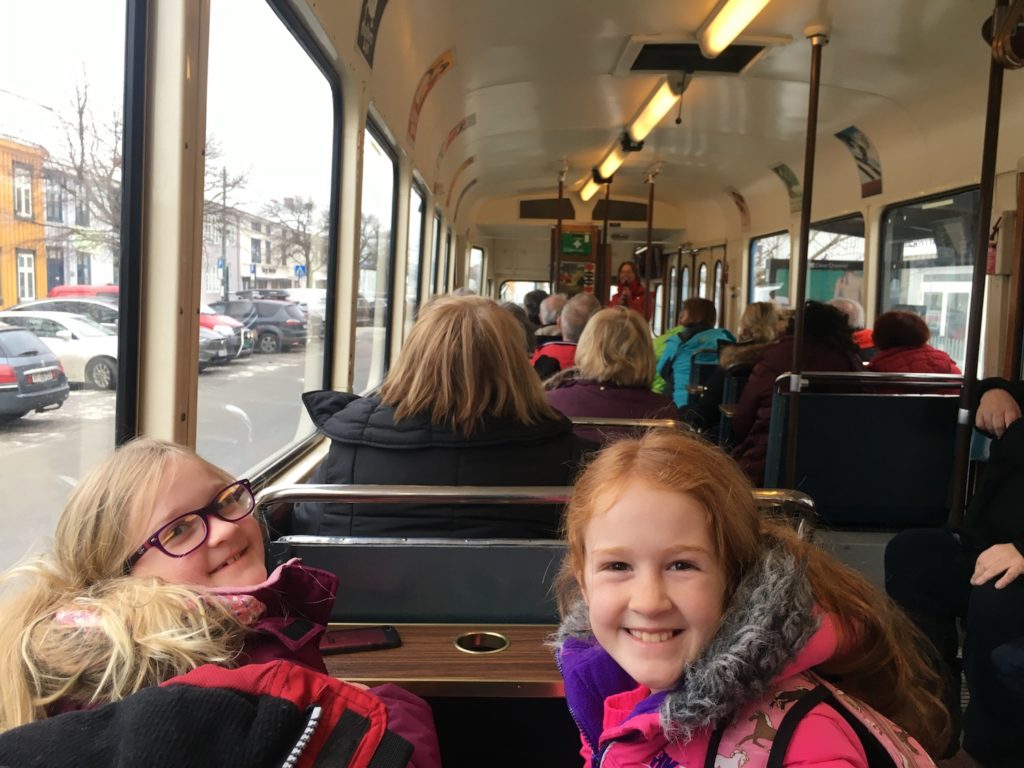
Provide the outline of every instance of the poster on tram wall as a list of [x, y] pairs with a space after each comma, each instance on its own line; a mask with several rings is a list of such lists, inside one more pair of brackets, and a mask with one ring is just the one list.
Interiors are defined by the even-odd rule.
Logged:
[[449, 132], [439, 152], [435, 165], [435, 175], [439, 173], [442, 161], [448, 149], [454, 140], [463, 132], [476, 124], [476, 113], [471, 113], [460, 120]]
[[861, 194], [863, 198], [882, 193], [882, 172], [879, 158], [876, 150], [864, 132], [852, 125], [834, 134], [849, 150], [856, 164], [861, 184]]
[[771, 167], [771, 169], [783, 183], [786, 187], [789, 198], [789, 206], [791, 214], [801, 211], [802, 199], [802, 193], [800, 183], [796, 175], [790, 167], [784, 163], [779, 163]]
[[377, 33], [388, 0], [363, 0], [362, 5], [357, 35], [357, 47], [372, 70]]
[[449, 48], [438, 56], [423, 74], [416, 90], [410, 110], [407, 133], [410, 141], [415, 143], [420, 114], [424, 103], [430, 92], [442, 75], [454, 65], [454, 48]]
[[578, 293], [594, 293], [596, 280], [596, 263], [590, 262], [560, 261], [556, 292], [564, 294], [570, 298]]

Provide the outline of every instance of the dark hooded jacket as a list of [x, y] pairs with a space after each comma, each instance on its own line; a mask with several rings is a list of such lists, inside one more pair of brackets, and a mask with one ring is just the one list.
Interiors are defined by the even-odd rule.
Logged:
[[[309, 482], [318, 484], [461, 485], [500, 486], [571, 486], [584, 453], [597, 446], [573, 435], [571, 422], [565, 417], [526, 426], [510, 419], [487, 417], [469, 437], [444, 424], [431, 424], [428, 416], [420, 415], [396, 422], [393, 409], [377, 399], [330, 391], [304, 393], [303, 400], [316, 427], [332, 440], [330, 451]], [[561, 511], [558, 507], [533, 505], [495, 505], [479, 508], [463, 505], [324, 504], [308, 503], [296, 505], [291, 532], [299, 534], [346, 536], [411, 536], [457, 538], [558, 538]]]

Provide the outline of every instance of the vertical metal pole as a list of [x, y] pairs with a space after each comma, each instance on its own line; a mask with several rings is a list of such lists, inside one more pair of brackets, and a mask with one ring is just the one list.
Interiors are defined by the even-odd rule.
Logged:
[[[1009, 315], [1007, 343], [1003, 373], [1004, 379], [1017, 380], [1021, 375], [1022, 344], [1024, 344], [1024, 173], [1017, 173], [1017, 200], [1016, 219], [1013, 236], [1014, 260], [1012, 271], [1009, 301]], [[1005, 231], [1003, 236], [1010, 236]]]
[[557, 292], [557, 283], [560, 272], [562, 228], [563, 224], [561, 204], [564, 198], [564, 185], [565, 171], [559, 173], [558, 184], [558, 192], [557, 215], [555, 234], [555, 239], [552, 257], [552, 266], [551, 285], [555, 287], [555, 292]]
[[653, 174], [649, 182], [649, 192], [647, 216], [646, 242], [645, 257], [645, 268], [644, 272], [645, 276], [644, 286], [645, 290], [644, 301], [644, 318], [649, 322], [651, 318], [651, 294], [650, 285], [653, 259], [652, 257], [653, 212], [655, 187]]
[[609, 217], [610, 207], [610, 192], [611, 180], [609, 179], [605, 185], [605, 204], [603, 222], [602, 245], [604, 256], [603, 260], [605, 267], [605, 273], [607, 278], [604, 288], [604, 296], [600, 299], [603, 306], [610, 296], [610, 291], [612, 276], [611, 249], [608, 240]]
[[790, 371], [789, 400], [787, 422], [787, 436], [784, 487], [795, 488], [795, 479], [800, 382], [802, 367], [804, 332], [804, 306], [806, 295], [806, 276], [809, 242], [810, 219], [813, 188], [822, 48], [828, 41], [827, 35], [821, 31], [809, 37], [812, 47], [808, 110], [805, 149], [803, 192], [800, 222], [799, 246], [795, 271], [791, 270], [795, 280], [793, 357]]
[[993, 58], [990, 62], [989, 84], [981, 170], [979, 211], [976, 234], [966, 357], [958, 418], [949, 525], [956, 526], [962, 522], [966, 497], [966, 485], [972, 427], [971, 414], [976, 386], [985, 285], [989, 226], [991, 219], [1003, 82], [1003, 66]]

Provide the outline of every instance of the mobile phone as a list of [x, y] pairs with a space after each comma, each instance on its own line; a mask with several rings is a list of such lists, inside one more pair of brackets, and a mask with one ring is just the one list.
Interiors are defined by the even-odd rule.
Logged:
[[374, 650], [396, 648], [402, 645], [400, 637], [396, 629], [389, 625], [367, 627], [357, 627], [327, 630], [320, 641], [320, 650], [322, 654], [329, 654], [350, 653]]

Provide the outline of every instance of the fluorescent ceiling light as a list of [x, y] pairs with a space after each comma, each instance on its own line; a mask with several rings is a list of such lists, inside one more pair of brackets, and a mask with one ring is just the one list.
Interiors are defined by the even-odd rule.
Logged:
[[651, 96], [629, 126], [628, 131], [630, 138], [637, 142], [643, 141], [646, 137], [679, 100], [680, 94], [675, 92], [667, 80], [664, 80]]
[[598, 175], [604, 179], [610, 179], [622, 164], [625, 158], [624, 154], [618, 146], [613, 146], [606, 157], [597, 168]]
[[699, 45], [705, 58], [715, 58], [732, 43], [764, 8], [770, 0], [726, 0], [703, 26], [698, 34]]
[[596, 193], [601, 186], [590, 177], [579, 192], [581, 200], [585, 202], [589, 201]]

